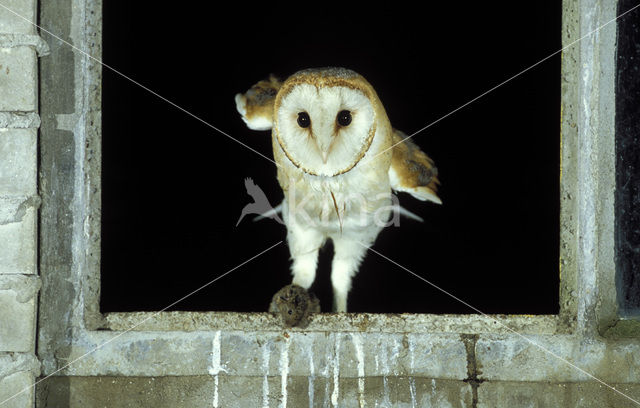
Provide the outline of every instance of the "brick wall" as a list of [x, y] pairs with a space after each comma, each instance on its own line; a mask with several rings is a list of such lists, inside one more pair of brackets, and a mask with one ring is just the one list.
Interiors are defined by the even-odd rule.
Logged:
[[37, 140], [40, 121], [38, 114], [38, 81], [37, 60], [39, 55], [47, 54], [47, 47], [37, 34], [36, 28], [29, 21], [35, 21], [37, 2], [33, 0], [4, 0], [0, 9], [0, 404], [4, 408], [34, 406], [34, 390], [32, 386], [35, 378], [40, 373], [40, 364], [35, 355], [35, 341], [37, 297], [40, 286], [37, 262], [37, 214], [40, 201], [37, 189]]

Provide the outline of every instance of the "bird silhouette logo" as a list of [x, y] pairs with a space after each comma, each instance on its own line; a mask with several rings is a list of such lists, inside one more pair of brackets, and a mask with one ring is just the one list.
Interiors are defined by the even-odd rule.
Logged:
[[251, 178], [245, 178], [245, 186], [248, 194], [253, 198], [254, 202], [248, 204], [243, 208], [239, 219], [236, 224], [236, 228], [245, 216], [245, 215], [252, 214], [256, 214], [259, 216], [254, 219], [254, 221], [266, 218], [271, 218], [280, 223], [281, 224], [285, 224], [278, 215], [281, 210], [281, 205], [275, 208], [272, 207], [262, 189], [255, 184]]

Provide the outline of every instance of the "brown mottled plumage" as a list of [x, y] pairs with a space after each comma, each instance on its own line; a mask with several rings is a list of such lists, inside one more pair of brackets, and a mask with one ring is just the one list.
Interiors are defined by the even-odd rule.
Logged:
[[397, 191], [407, 192], [421, 200], [429, 200], [438, 203], [442, 203], [436, 194], [438, 185], [440, 184], [437, 176], [438, 172], [433, 161], [410, 139], [403, 133], [395, 129], [392, 136], [393, 146], [393, 153], [390, 171], [394, 173], [395, 180], [392, 180], [392, 188]]
[[[244, 95], [240, 94], [236, 95], [236, 103], [238, 107], [243, 106], [242, 117], [249, 127], [256, 130], [266, 130], [270, 129], [273, 115], [273, 111], [275, 98], [283, 83], [274, 75], [270, 75], [269, 79], [260, 81], [250, 88]], [[254, 126], [251, 125], [253, 122]]]

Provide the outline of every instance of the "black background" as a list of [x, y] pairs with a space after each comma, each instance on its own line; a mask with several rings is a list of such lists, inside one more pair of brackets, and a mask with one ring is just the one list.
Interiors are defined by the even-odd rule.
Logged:
[[[617, 286], [620, 311], [623, 316], [640, 316], [640, 145], [640, 74], [638, 62], [640, 58], [640, 9], [634, 9], [618, 21], [617, 56], [616, 102], [616, 222]], [[618, 16], [638, 5], [637, 0], [632, 1], [622, 0], [618, 3]]]
[[[180, 8], [171, 3], [141, 1], [137, 2], [105, 2], [103, 62], [271, 158], [270, 133], [247, 130], [235, 109], [234, 96], [271, 73], [284, 77], [307, 67], [342, 66], [358, 71], [375, 87], [394, 126], [410, 135], [561, 48], [561, 2], [515, 2], [423, 3], [416, 9], [394, 3], [388, 6], [327, 5], [322, 7], [258, 8], [245, 3], [223, 10], [199, 9], [191, 3]], [[415, 142], [435, 160], [440, 173], [442, 206], [420, 202], [405, 194], [399, 196], [402, 205], [426, 219], [422, 224], [402, 218], [401, 227], [385, 229], [373, 248], [486, 313], [558, 313], [560, 58], [559, 54], [413, 137]], [[242, 207], [252, 201], [245, 191], [244, 177], [252, 177], [275, 206], [282, 198], [273, 164], [134, 84], [105, 68], [103, 87], [103, 170], [102, 311], [159, 310], [285, 238], [285, 227], [269, 220], [254, 222], [246, 218], [235, 228]], [[371, 252], [355, 277], [349, 299], [349, 312], [382, 312], [475, 313], [471, 309]], [[288, 246], [284, 243], [174, 306], [172, 310], [266, 311], [272, 294], [290, 281]], [[320, 297], [324, 311], [331, 308], [330, 261], [333, 249], [329, 243], [322, 251], [314, 290]]]

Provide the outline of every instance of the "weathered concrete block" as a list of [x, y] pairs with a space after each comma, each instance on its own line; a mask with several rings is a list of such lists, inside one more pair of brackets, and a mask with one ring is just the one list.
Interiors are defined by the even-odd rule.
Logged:
[[207, 376], [159, 377], [51, 377], [37, 385], [38, 406], [79, 408], [106, 407], [152, 407], [156, 408], [191, 407], [237, 408], [256, 407], [329, 407], [352, 408], [370, 407], [403, 408], [471, 408], [473, 403], [470, 387], [462, 381], [403, 377], [368, 377], [362, 382], [354, 378], [341, 379], [336, 383], [331, 379], [319, 377], [287, 377], [283, 386], [283, 378], [279, 376], [268, 376], [248, 377], [222, 375], [218, 378]]
[[37, 110], [37, 58], [35, 50], [30, 47], [17, 47], [15, 48], [0, 48], [0, 96], [0, 111], [33, 111]]
[[445, 408], [443, 407], [458, 408], [473, 407], [473, 395], [471, 387], [466, 383], [461, 381], [410, 377], [408, 378], [400, 378], [398, 384], [398, 404], [404, 403], [403, 407], [412, 408], [422, 407], [427, 408]]
[[387, 333], [333, 333], [326, 335], [308, 334], [292, 332], [286, 336], [276, 333], [269, 333], [258, 336], [247, 336], [239, 331], [221, 334], [221, 363], [230, 375], [251, 376], [261, 371], [271, 373], [281, 372], [285, 363], [290, 376], [305, 376], [312, 375], [330, 377], [337, 371], [341, 377], [380, 376], [416, 376], [432, 378], [465, 379], [467, 375], [465, 346], [456, 335], [395, 334]]
[[153, 407], [157, 408], [172, 407], [212, 407], [213, 378], [209, 377], [63, 377], [55, 376], [47, 379], [37, 385], [38, 406], [47, 407], [87, 408], [120, 407]]
[[0, 353], [0, 378], [19, 372], [29, 371], [34, 377], [40, 375], [41, 371], [41, 366], [40, 362], [32, 352], [23, 353], [11, 352], [6, 353]]
[[23, 371], [8, 375], [4, 377], [0, 376], [0, 405], [4, 408], [30, 408], [34, 406], [34, 397], [35, 393], [33, 387], [31, 387], [33, 383], [33, 374], [27, 371]]
[[187, 376], [207, 373], [211, 366], [211, 352], [212, 348], [210, 336], [200, 333], [191, 334], [187, 333], [178, 333], [149, 332], [141, 334], [129, 332], [116, 336], [113, 332], [103, 331], [98, 331], [84, 339], [84, 344], [71, 347], [67, 350], [68, 354], [64, 358], [72, 360], [82, 357], [64, 372], [74, 376], [76, 372], [89, 372], [93, 375], [164, 376]]
[[477, 363], [480, 371], [479, 378], [493, 381], [510, 381], [514, 379], [521, 381], [551, 381], [560, 382], [575, 381], [580, 382], [593, 381], [593, 376], [607, 382], [621, 383], [636, 382], [640, 375], [640, 344], [633, 340], [622, 340], [615, 342], [582, 341], [568, 335], [542, 336], [527, 336], [528, 341], [522, 338], [487, 335], [479, 338], [476, 349]]
[[37, 213], [38, 198], [34, 197], [0, 197], [0, 275], [5, 274], [32, 274], [36, 273]]
[[0, 112], [0, 128], [11, 128], [15, 129], [38, 128], [41, 123], [41, 119], [39, 115], [35, 112]]
[[4, 0], [2, 4], [5, 7], [0, 7], [0, 33], [18, 33], [31, 34], [35, 33], [35, 27], [31, 22], [36, 22], [36, 0]]
[[16, 195], [31, 196], [37, 193], [37, 129], [6, 129], [0, 129], [0, 195]]
[[32, 352], [35, 346], [36, 300], [36, 295], [40, 287], [40, 279], [36, 276], [8, 275], [0, 275], [0, 316], [4, 316], [0, 321], [0, 351], [17, 352]]
[[480, 385], [478, 392], [478, 408], [508, 408], [543, 407], [587, 408], [630, 408], [639, 406], [633, 400], [640, 401], [640, 384], [619, 384], [614, 387], [629, 397], [624, 396], [599, 383], [591, 382], [564, 383], [500, 382], [487, 382]]
[[[471, 388], [463, 381], [408, 377], [384, 376], [380, 377], [367, 377], [363, 379], [346, 378], [340, 380], [337, 394], [332, 384], [321, 396], [325, 399], [314, 399], [314, 406], [333, 406], [351, 408], [371, 407], [398, 408], [472, 408], [472, 395]], [[335, 406], [325, 402], [338, 402]], [[332, 391], [330, 395], [325, 394], [328, 390]]]

